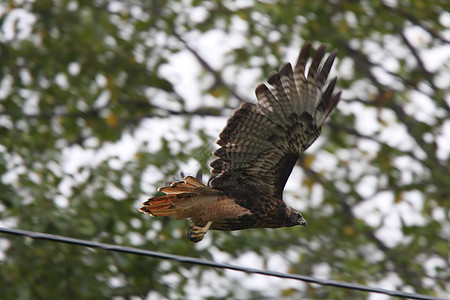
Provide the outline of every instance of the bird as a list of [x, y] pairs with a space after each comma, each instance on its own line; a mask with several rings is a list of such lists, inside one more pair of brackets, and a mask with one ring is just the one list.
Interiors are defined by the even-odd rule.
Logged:
[[[306, 43], [301, 49], [294, 69], [289, 62], [267, 79], [269, 86], [263, 83], [255, 89], [257, 103], [244, 102], [230, 117], [217, 142], [220, 147], [212, 153], [216, 157], [210, 164], [212, 176], [207, 184], [192, 176], [187, 176], [157, 190], [164, 195], [149, 198], [139, 210], [154, 217], [171, 216], [178, 220], [189, 219], [192, 224], [186, 235], [189, 240], [195, 243], [201, 241], [208, 230], [228, 231], [255, 228], [271, 228], [290, 227], [298, 225], [306, 226], [306, 222], [301, 213], [285, 203], [282, 197], [285, 185], [299, 157], [319, 137], [324, 122], [339, 102], [341, 93], [334, 91], [338, 78], [327, 79], [337, 54], [337, 50], [331, 51], [325, 61], [326, 46], [322, 44], [311, 56], [312, 43]], [[312, 55], [311, 64], [307, 66]]]

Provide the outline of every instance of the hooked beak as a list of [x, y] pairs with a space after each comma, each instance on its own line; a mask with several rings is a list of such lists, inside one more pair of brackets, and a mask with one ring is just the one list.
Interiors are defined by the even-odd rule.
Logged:
[[307, 226], [307, 222], [305, 221], [303, 217], [301, 217], [298, 222], [299, 225], [306, 227]]

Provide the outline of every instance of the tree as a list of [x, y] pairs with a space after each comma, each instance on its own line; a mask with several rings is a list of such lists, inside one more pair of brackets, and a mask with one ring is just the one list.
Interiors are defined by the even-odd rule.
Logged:
[[[447, 0], [405, 2], [385, 1], [268, 1], [264, 2], [204, 1], [41, 1], [11, 1], [0, 4], [1, 40], [0, 57], [0, 219], [2, 225], [177, 254], [223, 260], [300, 274], [447, 297], [448, 283], [450, 170], [449, 165], [449, 19]], [[137, 212], [140, 202], [155, 194], [157, 186], [181, 172], [194, 173], [198, 168], [206, 174], [216, 136], [240, 101], [253, 101], [253, 88], [284, 62], [293, 61], [303, 41], [322, 42], [339, 51], [336, 72], [344, 97], [315, 146], [299, 162], [285, 192], [286, 202], [302, 210], [310, 226], [305, 230], [294, 228], [210, 233], [196, 246], [183, 237], [188, 223], [166, 219], [152, 219]], [[92, 298], [256, 298], [265, 296], [314, 299], [367, 298], [367, 293], [274, 280], [192, 266], [16, 237], [1, 236], [0, 279], [3, 299]], [[255, 287], [254, 282], [268, 283]]]

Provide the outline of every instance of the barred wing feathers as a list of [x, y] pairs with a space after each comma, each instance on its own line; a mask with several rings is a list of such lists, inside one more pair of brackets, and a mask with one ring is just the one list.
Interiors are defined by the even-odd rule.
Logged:
[[302, 48], [294, 71], [290, 64], [286, 64], [279, 73], [273, 74], [267, 82], [273, 87], [269, 88], [264, 84], [258, 86], [255, 92], [259, 104], [244, 103], [233, 115], [220, 135], [217, 144], [222, 147], [213, 152], [217, 159], [211, 163], [212, 174], [217, 176], [211, 180], [210, 186], [215, 189], [226, 191], [247, 188], [254, 188], [271, 196], [280, 199], [286, 182], [300, 154], [310, 146], [319, 135], [324, 121], [339, 101], [340, 93], [332, 94], [337, 80], [332, 79], [324, 89], [332, 65], [336, 56], [336, 51], [332, 52], [322, 65], [321, 63], [325, 52], [325, 45], [321, 46], [314, 56], [307, 75], [305, 75], [306, 65], [309, 55], [311, 44], [307, 44]]

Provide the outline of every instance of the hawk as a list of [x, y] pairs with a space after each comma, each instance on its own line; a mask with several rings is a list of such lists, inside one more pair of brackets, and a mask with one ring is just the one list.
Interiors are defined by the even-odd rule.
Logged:
[[189, 218], [192, 224], [186, 236], [193, 242], [200, 242], [208, 230], [218, 230], [227, 231], [254, 228], [270, 228], [289, 227], [298, 225], [307, 226], [301, 213], [289, 206], [283, 201], [282, 196], [285, 184], [298, 158], [318, 137], [325, 120], [339, 102], [340, 93], [333, 93], [337, 79], [326, 82], [337, 52], [333, 50], [324, 62], [325, 46], [321, 45], [315, 53], [306, 74], [306, 65], [310, 55], [311, 44], [308, 43], [302, 47], [294, 70], [289, 63], [267, 80], [271, 87], [261, 84], [254, 90], [259, 104], [244, 103], [234, 112], [221, 133], [217, 144], [221, 147], [212, 154], [217, 158], [210, 164], [214, 178], [206, 185], [196, 178], [189, 176], [157, 190], [166, 195], [149, 198], [139, 210], [152, 216], [172, 216], [176, 219]]

